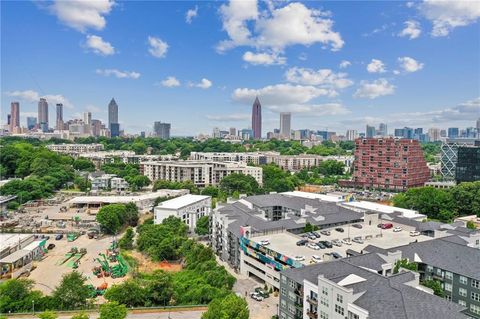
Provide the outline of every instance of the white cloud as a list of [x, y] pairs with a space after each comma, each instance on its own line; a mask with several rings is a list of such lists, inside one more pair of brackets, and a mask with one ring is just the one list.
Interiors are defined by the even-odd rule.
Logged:
[[[217, 49], [221, 52], [237, 46], [250, 46], [260, 49], [270, 49], [276, 51], [282, 51], [286, 47], [298, 44], [308, 46], [317, 43], [321, 43], [326, 47], [330, 46], [332, 50], [339, 50], [344, 43], [339, 33], [332, 30], [333, 20], [326, 18], [326, 13], [320, 10], [307, 8], [304, 4], [296, 2], [290, 3], [283, 7], [268, 6], [268, 10], [259, 14], [257, 1], [249, 1], [233, 0], [226, 4], [222, 5], [220, 11], [224, 29], [230, 38], [219, 43]], [[253, 21], [251, 29], [247, 23]]]
[[385, 65], [381, 60], [376, 59], [372, 59], [370, 63], [367, 66], [367, 71], [370, 73], [382, 73], [386, 72]]
[[103, 110], [96, 106], [91, 104], [90, 104], [85, 107], [85, 110], [89, 112], [96, 113], [105, 112], [105, 110]]
[[314, 86], [309, 86], [286, 84], [278, 84], [264, 87], [260, 89], [238, 88], [234, 90], [232, 97], [234, 100], [245, 103], [252, 103], [257, 95], [265, 105], [286, 105], [307, 103], [313, 99], [322, 96], [331, 96], [335, 92], [324, 88], [318, 88]]
[[166, 80], [161, 81], [161, 84], [162, 86], [171, 88], [173, 87], [177, 87], [181, 85], [179, 80], [172, 76], [170, 76], [165, 79]]
[[478, 1], [469, 1], [461, 0], [455, 1], [433, 0], [425, 0], [418, 8], [425, 17], [433, 23], [433, 28], [431, 33], [433, 37], [447, 36], [453, 29], [475, 23], [480, 17], [480, 6]]
[[94, 35], [87, 35], [86, 46], [87, 48], [92, 49], [93, 52], [99, 55], [105, 55], [103, 56], [111, 55], [115, 54], [115, 50], [113, 46], [110, 43], [103, 40], [102, 37]]
[[284, 106], [266, 106], [273, 112], [290, 112], [295, 113], [301, 116], [303, 115], [308, 116], [330, 116], [343, 115], [351, 113], [345, 106], [339, 103], [325, 103], [323, 104], [296, 104]]
[[342, 60], [339, 65], [339, 67], [343, 69], [343, 68], [347, 68], [347, 67], [351, 66], [351, 62], [346, 60]]
[[191, 24], [193, 19], [193, 18], [197, 17], [198, 13], [198, 6], [194, 6], [196, 7], [192, 9], [190, 9], [187, 11], [185, 19], [186, 19], [186, 23]]
[[251, 115], [252, 114], [244, 113], [233, 113], [235, 114], [219, 115], [206, 115], [206, 118], [213, 121], [244, 121], [250, 119]]
[[410, 73], [418, 71], [422, 69], [424, 65], [424, 64], [419, 62], [412, 58], [408, 57], [399, 57], [398, 60], [400, 67], [406, 72]]
[[286, 58], [278, 55], [277, 53], [255, 53], [248, 51], [246, 52], [245, 52], [243, 56], [243, 60], [251, 64], [256, 65], [272, 65], [285, 64], [286, 60]]
[[379, 79], [371, 82], [365, 81], [361, 81], [360, 86], [357, 90], [354, 95], [355, 98], [365, 98], [374, 99], [378, 97], [389, 95], [393, 94], [395, 90], [395, 86], [391, 85], [384, 77]]
[[58, 94], [54, 94], [40, 95], [37, 91], [31, 90], [26, 90], [22, 91], [8, 91], [4, 93], [9, 96], [17, 98], [20, 100], [32, 103], [38, 102], [40, 98], [45, 98], [50, 105], [54, 105], [58, 103], [62, 103], [66, 108], [73, 108], [74, 106], [67, 98], [62, 95]]
[[105, 76], [114, 76], [118, 78], [126, 78], [137, 79], [139, 78], [141, 74], [137, 72], [131, 71], [121, 71], [117, 69], [97, 69], [96, 72], [97, 74]]
[[347, 78], [347, 73], [335, 73], [329, 69], [320, 69], [316, 70], [305, 68], [294, 67], [287, 70], [285, 74], [287, 81], [304, 85], [311, 85], [320, 86], [328, 88], [342, 89], [352, 85], [353, 81]]
[[203, 79], [198, 83], [190, 83], [189, 85], [192, 87], [197, 87], [203, 89], [207, 89], [211, 87], [212, 86], [212, 82], [209, 80], [205, 78], [201, 78]]
[[404, 21], [405, 27], [398, 35], [402, 37], [409, 37], [409, 39], [415, 39], [419, 37], [421, 33], [421, 30], [419, 22], [412, 20]]
[[165, 41], [163, 41], [159, 38], [151, 36], [149, 36], [148, 39], [149, 47], [150, 45], [148, 52], [153, 56], [159, 58], [163, 58], [165, 57], [168, 50], [169, 46]]
[[57, 16], [58, 19], [64, 24], [81, 32], [84, 32], [89, 29], [103, 30], [106, 24], [105, 16], [109, 14], [115, 3], [111, 0], [103, 0], [87, 1], [71, 0], [67, 1], [61, 0], [57, 0], [47, 7], [50, 12]]

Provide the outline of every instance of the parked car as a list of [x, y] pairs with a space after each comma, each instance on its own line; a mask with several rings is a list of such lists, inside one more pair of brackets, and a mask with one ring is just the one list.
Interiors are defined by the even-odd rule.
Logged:
[[54, 248], [55, 248], [55, 244], [51, 243], [47, 246], [48, 251], [49, 250], [50, 250]]
[[303, 256], [298, 255], [292, 258], [295, 260], [298, 261], [304, 261], [305, 259], [305, 257]]
[[326, 236], [330, 236], [331, 232], [327, 230], [322, 231], [320, 232], [321, 234]]
[[337, 239], [333, 240], [332, 241], [332, 245], [334, 245], [338, 247], [341, 247], [342, 245], [341, 241]]
[[338, 232], [342, 232], [343, 234], [344, 230], [345, 229], [338, 227], [340, 228], [336, 228], [334, 229]]
[[257, 301], [263, 301], [264, 299], [260, 294], [256, 292], [252, 292], [250, 295], [252, 299], [256, 300]]
[[339, 259], [343, 257], [338, 253], [336, 252], [332, 252], [331, 254], [335, 259]]
[[321, 257], [316, 255], [312, 255], [311, 260], [311, 262], [316, 263], [322, 262], [322, 261]]
[[308, 240], [304, 239], [297, 241], [296, 245], [299, 246], [305, 246], [308, 242]]
[[270, 242], [267, 238], [266, 240], [261, 240], [259, 243], [260, 245], [265, 246], [270, 244]]
[[342, 240], [341, 241], [342, 244], [351, 245], [352, 244], [349, 238], [346, 238]]
[[321, 236], [321, 234], [317, 231], [313, 232], [312, 231], [313, 235], [317, 238], [320, 238]]
[[326, 249], [326, 247], [322, 242], [318, 242], [316, 245], [321, 249]]
[[379, 228], [382, 228], [383, 227], [383, 223], [379, 223], [381, 224], [377, 224], [378, 229]]
[[420, 232], [416, 231], [410, 231], [410, 233], [409, 233], [411, 237], [415, 237], [420, 235]]
[[386, 224], [382, 224], [381, 228], [384, 229], [388, 229], [393, 228], [393, 224], [391, 223], [384, 223]]
[[63, 234], [59, 234], [55, 236], [55, 240], [61, 240], [63, 238]]
[[361, 229], [364, 227], [360, 224], [353, 224], [352, 227], [360, 229]]
[[321, 241], [321, 242], [324, 246], [328, 248], [332, 248], [333, 246], [331, 242], [329, 241]]
[[398, 232], [402, 231], [402, 228], [398, 226], [394, 228], [393, 227], [393, 232]]
[[308, 236], [308, 239], [313, 240], [317, 239], [317, 237], [312, 233], [311, 232]]
[[307, 247], [315, 250], [319, 250], [320, 249], [316, 243], [309, 243], [307, 246]]
[[360, 237], [354, 237], [352, 240], [352, 242], [359, 243], [359, 244], [363, 244], [364, 242], [362, 238]]
[[255, 290], [255, 292], [259, 294], [260, 296], [264, 298], [268, 298], [269, 296], [269, 292], [264, 290], [264, 289], [260, 287], [256, 287]]

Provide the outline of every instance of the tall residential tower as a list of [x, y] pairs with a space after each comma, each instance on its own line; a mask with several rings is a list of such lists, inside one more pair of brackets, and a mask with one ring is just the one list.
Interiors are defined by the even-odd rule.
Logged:
[[20, 107], [19, 102], [12, 102], [11, 105], [11, 111], [10, 116], [11, 114], [10, 123], [10, 132], [12, 132], [12, 133], [16, 130], [20, 128]]
[[283, 138], [290, 139], [291, 135], [291, 113], [289, 112], [284, 112], [280, 113], [280, 138]]
[[47, 132], [49, 128], [48, 106], [48, 104], [45, 98], [40, 98], [40, 100], [38, 103], [38, 123], [40, 128], [42, 132]]
[[56, 103], [56, 129], [58, 130], [62, 130], [64, 129], [63, 112], [63, 105], [62, 103], [58, 103], [57, 105]]
[[262, 129], [262, 120], [261, 105], [259, 100], [257, 96], [252, 106], [252, 122], [253, 138], [256, 139], [261, 139]]

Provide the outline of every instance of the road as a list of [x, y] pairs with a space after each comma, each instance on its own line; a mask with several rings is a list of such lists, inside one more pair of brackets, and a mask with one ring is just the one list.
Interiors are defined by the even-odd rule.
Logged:
[[[203, 311], [182, 311], [170, 312], [160, 312], [136, 313], [130, 313], [127, 315], [127, 319], [200, 319]], [[6, 318], [37, 319], [39, 317], [30, 315], [26, 315], [24, 316], [11, 316]], [[71, 319], [72, 314], [68, 315], [61, 315], [57, 318], [62, 319]], [[98, 319], [98, 314], [96, 313], [90, 313], [90, 319]]]

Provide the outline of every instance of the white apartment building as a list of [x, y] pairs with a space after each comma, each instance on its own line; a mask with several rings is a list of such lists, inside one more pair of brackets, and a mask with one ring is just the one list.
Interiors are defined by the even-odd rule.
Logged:
[[255, 178], [259, 185], [262, 185], [263, 179], [262, 175], [263, 171], [261, 167], [248, 166], [245, 162], [223, 162], [201, 161], [167, 161], [151, 162], [142, 162], [140, 165], [140, 171], [152, 181], [159, 180], [165, 180], [178, 182], [191, 181], [198, 187], [204, 187], [210, 185], [218, 185], [223, 178], [233, 173], [240, 173], [245, 175], [249, 175]]
[[165, 219], [171, 216], [179, 217], [189, 227], [190, 231], [194, 231], [197, 222], [201, 217], [210, 215], [211, 209], [211, 197], [209, 196], [188, 194], [162, 202], [154, 208], [154, 224], [160, 224]]
[[104, 148], [103, 144], [49, 144], [51, 145], [47, 145], [47, 148], [52, 151], [59, 153], [69, 154], [71, 155], [81, 153], [85, 153], [102, 151]]

